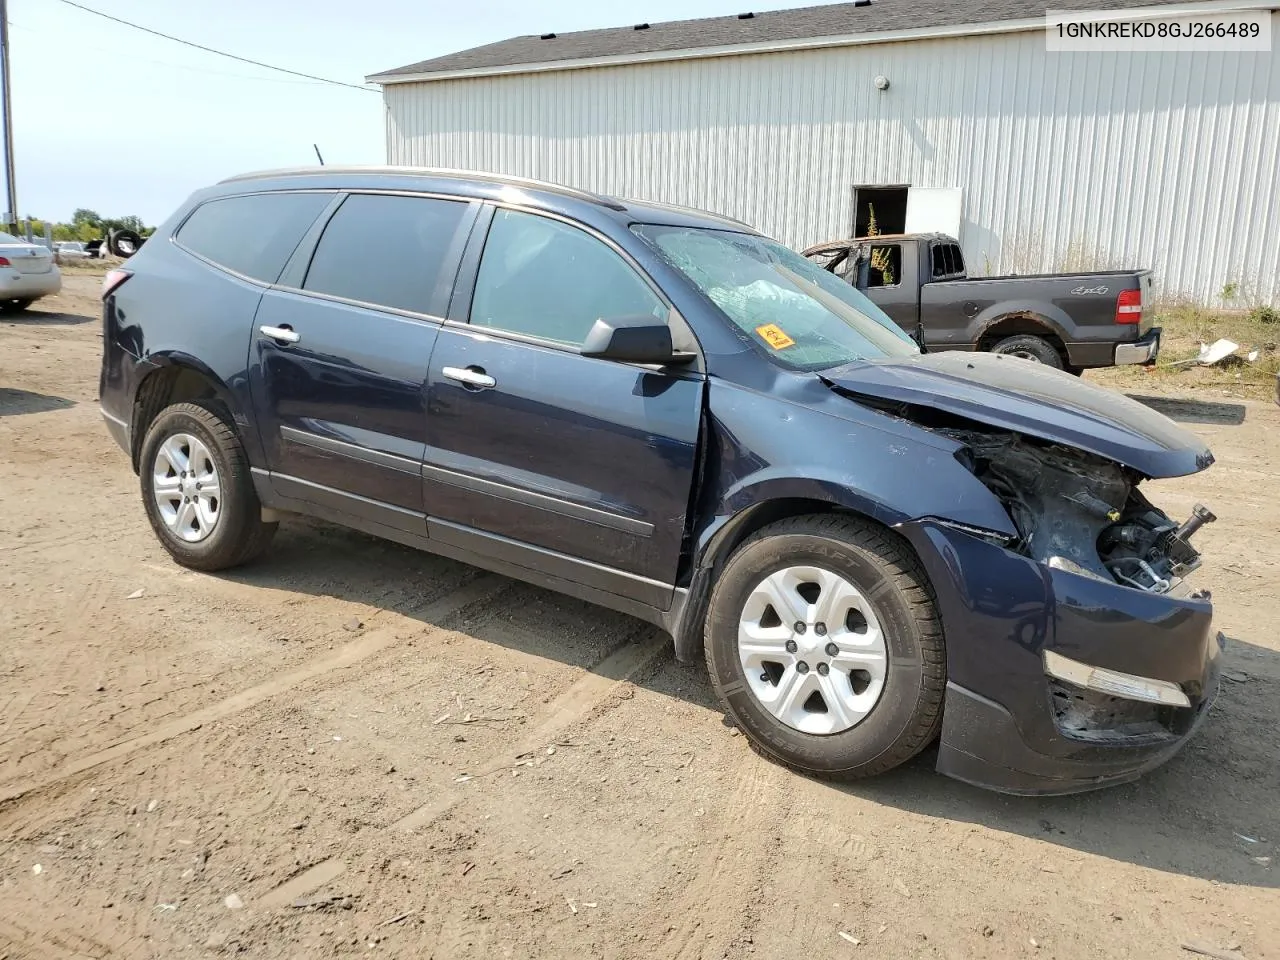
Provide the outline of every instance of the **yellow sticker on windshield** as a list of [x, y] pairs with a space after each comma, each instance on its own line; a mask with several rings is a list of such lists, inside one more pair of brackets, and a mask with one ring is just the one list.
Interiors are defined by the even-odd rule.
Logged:
[[757, 327], [755, 330], [773, 350], [782, 350], [795, 344], [794, 340], [775, 324], [768, 324]]

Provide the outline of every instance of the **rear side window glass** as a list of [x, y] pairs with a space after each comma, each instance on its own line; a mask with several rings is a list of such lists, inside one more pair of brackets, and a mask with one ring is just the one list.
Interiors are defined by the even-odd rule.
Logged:
[[332, 193], [295, 192], [258, 194], [212, 200], [200, 205], [175, 234], [177, 242], [188, 249], [227, 269], [266, 283], [274, 283], [304, 234], [333, 197]]
[[468, 208], [465, 202], [388, 195], [354, 194], [347, 198], [327, 224], [314, 254], [303, 287], [307, 290], [376, 305], [426, 314], [431, 313], [434, 292], [454, 238]]
[[954, 244], [935, 244], [932, 248], [934, 261], [933, 266], [933, 275], [935, 279], [947, 277], [954, 277], [964, 272], [963, 260], [958, 246]]

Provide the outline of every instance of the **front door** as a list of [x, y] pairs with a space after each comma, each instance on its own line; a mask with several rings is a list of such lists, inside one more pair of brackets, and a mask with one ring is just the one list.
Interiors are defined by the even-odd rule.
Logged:
[[915, 334], [918, 316], [918, 293], [914, 280], [914, 272], [911, 277], [904, 277], [904, 244], [896, 242], [884, 242], [868, 239], [856, 247], [860, 272], [863, 279], [862, 292], [908, 334]]
[[646, 314], [668, 316], [669, 306], [618, 249], [568, 222], [501, 208], [493, 216], [478, 271], [467, 324], [447, 324], [441, 331], [430, 365], [424, 478], [430, 537], [663, 608], [670, 602], [692, 485], [704, 386], [702, 374], [678, 368], [662, 369], [581, 356], [578, 349], [597, 318]]
[[420, 470], [426, 439], [425, 377], [466, 233], [476, 209], [466, 202], [382, 194], [351, 194], [330, 218], [308, 263], [287, 267], [282, 281], [265, 294], [256, 315], [250, 380], [260, 431], [276, 491], [284, 496], [315, 502], [366, 521], [424, 532]]

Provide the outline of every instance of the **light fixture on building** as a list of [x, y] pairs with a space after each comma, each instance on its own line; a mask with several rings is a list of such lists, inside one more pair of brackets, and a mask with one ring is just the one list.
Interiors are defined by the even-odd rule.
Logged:
[[890, 81], [888, 77], [883, 75], [877, 75], [874, 79], [874, 85], [879, 91], [884, 91], [890, 88]]

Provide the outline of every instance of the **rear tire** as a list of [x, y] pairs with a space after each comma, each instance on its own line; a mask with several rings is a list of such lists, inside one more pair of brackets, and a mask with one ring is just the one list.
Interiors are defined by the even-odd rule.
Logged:
[[1015, 356], [1033, 360], [1056, 369], [1064, 369], [1064, 363], [1061, 355], [1053, 344], [1046, 339], [1035, 335], [1015, 335], [999, 341], [990, 348], [991, 353]]
[[[847, 780], [877, 775], [904, 763], [935, 739], [940, 728], [946, 679], [944, 638], [929, 582], [917, 558], [896, 535], [863, 519], [830, 513], [789, 519], [764, 527], [741, 545], [726, 564], [712, 592], [705, 628], [705, 653], [711, 680], [726, 710], [756, 748], [771, 759], [811, 776]], [[841, 609], [848, 611], [830, 624], [816, 618]], [[790, 616], [804, 617], [805, 630], [785, 625]], [[786, 642], [776, 653], [757, 654], [766, 644]], [[877, 633], [884, 666], [875, 667]], [[863, 657], [866, 669], [848, 668]]]
[[195, 570], [214, 571], [238, 566], [260, 555], [268, 547], [278, 524], [262, 522], [262, 508], [253, 484], [248, 459], [224, 409], [212, 400], [174, 404], [161, 411], [148, 429], [139, 458], [140, 485], [147, 514], [157, 538], [177, 563]]

